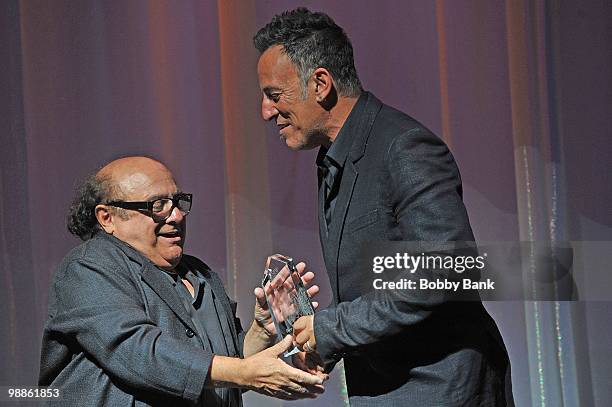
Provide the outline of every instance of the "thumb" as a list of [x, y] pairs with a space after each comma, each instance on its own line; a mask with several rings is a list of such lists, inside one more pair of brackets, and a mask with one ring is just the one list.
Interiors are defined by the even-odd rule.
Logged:
[[264, 290], [260, 287], [256, 287], [254, 290], [254, 294], [259, 305], [263, 308], [267, 308], [267, 305]]
[[276, 356], [280, 356], [281, 355], [293, 345], [293, 336], [291, 335], [287, 335], [279, 342], [273, 346], [268, 349], [268, 350]]

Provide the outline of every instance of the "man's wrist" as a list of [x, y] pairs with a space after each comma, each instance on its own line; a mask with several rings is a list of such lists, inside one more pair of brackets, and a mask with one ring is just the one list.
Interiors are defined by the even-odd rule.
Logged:
[[237, 359], [235, 367], [236, 369], [236, 381], [239, 386], [244, 388], [249, 386], [249, 380], [247, 379], [248, 375], [249, 367], [249, 363], [246, 363], [246, 359]]
[[245, 359], [230, 357], [220, 356], [214, 355], [211, 363], [210, 374], [211, 383], [212, 387], [248, 387], [249, 364], [245, 362]]

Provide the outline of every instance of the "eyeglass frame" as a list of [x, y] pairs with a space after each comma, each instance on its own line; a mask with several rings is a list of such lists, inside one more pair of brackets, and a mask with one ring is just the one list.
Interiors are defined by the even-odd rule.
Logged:
[[[174, 209], [178, 208], [181, 212], [183, 216], [187, 216], [190, 212], [192, 204], [192, 200], [193, 194], [189, 193], [178, 193], [171, 197], [159, 198], [148, 201], [129, 201], [115, 200], [104, 204], [106, 205], [126, 209], [141, 211], [148, 211], [152, 217], [160, 222], [167, 220], [172, 214]], [[168, 215], [164, 217], [158, 216], [153, 210], [153, 203], [160, 200], [172, 200], [172, 206]], [[189, 198], [185, 201], [189, 202], [189, 210], [183, 212], [178, 205], [179, 200], [184, 198]]]

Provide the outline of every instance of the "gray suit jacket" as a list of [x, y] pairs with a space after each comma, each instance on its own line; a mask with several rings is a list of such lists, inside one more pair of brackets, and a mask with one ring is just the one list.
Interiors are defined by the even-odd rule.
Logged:
[[345, 162], [331, 223], [327, 233], [323, 211], [323, 181], [319, 179], [319, 217], [321, 242], [334, 299], [331, 307], [316, 314], [314, 321], [317, 350], [328, 364], [344, 358], [349, 397], [353, 406], [497, 406], [512, 404], [508, 357], [497, 328], [480, 301], [456, 302], [438, 297], [412, 299], [408, 297], [396, 298], [388, 291], [371, 292], [372, 270], [359, 263], [363, 244], [370, 241], [474, 241], [463, 201], [459, 172], [452, 156], [444, 143], [414, 119], [382, 103], [370, 93], [364, 91], [338, 136], [350, 138], [350, 151]]
[[[192, 405], [198, 403], [204, 389], [212, 357], [208, 342], [199, 336], [196, 328], [179, 297], [166, 276], [139, 252], [112, 236], [100, 231], [95, 237], [72, 250], [64, 259], [57, 272], [50, 290], [48, 319], [44, 328], [39, 385], [60, 388], [62, 399], [57, 405], [69, 406], [128, 405]], [[189, 269], [205, 278], [207, 285], [221, 301], [220, 320], [233, 339], [236, 350], [242, 351], [243, 332], [239, 321], [235, 316], [235, 304], [231, 303], [218, 276], [196, 258], [184, 255], [182, 260]]]

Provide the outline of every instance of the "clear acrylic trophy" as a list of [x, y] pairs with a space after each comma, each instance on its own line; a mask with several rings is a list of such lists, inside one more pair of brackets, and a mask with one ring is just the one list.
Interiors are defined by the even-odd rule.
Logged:
[[[279, 341], [287, 335], [293, 333], [293, 323], [301, 316], [314, 314], [314, 309], [292, 258], [280, 254], [276, 254], [267, 258], [262, 283], [262, 287], [264, 291], [269, 310], [273, 319]], [[295, 347], [291, 350], [287, 351], [284, 355], [286, 357], [299, 352], [299, 348]]]

